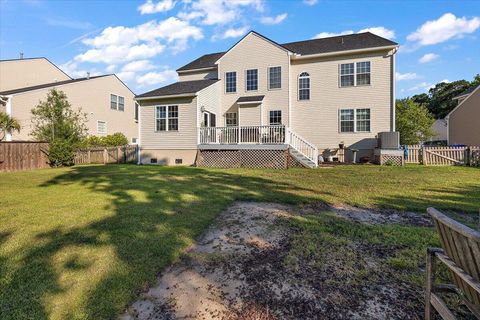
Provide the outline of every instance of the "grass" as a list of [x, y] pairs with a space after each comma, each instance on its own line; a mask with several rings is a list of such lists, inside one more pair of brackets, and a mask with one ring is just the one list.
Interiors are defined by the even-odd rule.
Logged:
[[[235, 200], [269, 201], [302, 205], [311, 202], [344, 203], [364, 207], [391, 208], [424, 212], [427, 206], [474, 213], [480, 208], [480, 170], [473, 168], [408, 166], [403, 168], [371, 166], [348, 166], [316, 170], [291, 169], [287, 171], [238, 169], [232, 170], [122, 165], [82, 166], [60, 169], [50, 169], [16, 173], [0, 173], [0, 319], [109, 319], [122, 312], [137, 295], [154, 282], [157, 274], [176, 259], [213, 220], [225, 208]], [[405, 241], [407, 249], [389, 262], [394, 266], [408, 269], [410, 250], [425, 250], [425, 237], [432, 238], [432, 232], [411, 235], [400, 227], [385, 229], [384, 233], [395, 236], [371, 236], [374, 241]], [[315, 250], [314, 237], [311, 244]]]

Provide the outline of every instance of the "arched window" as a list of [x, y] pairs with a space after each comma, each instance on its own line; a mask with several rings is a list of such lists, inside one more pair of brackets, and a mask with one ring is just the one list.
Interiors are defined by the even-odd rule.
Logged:
[[299, 100], [309, 100], [310, 98], [310, 77], [308, 73], [307, 72], [303, 72], [299, 75], [298, 86], [298, 92]]

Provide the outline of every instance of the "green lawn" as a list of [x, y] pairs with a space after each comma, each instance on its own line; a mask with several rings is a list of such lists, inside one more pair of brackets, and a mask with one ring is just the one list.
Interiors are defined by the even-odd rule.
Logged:
[[476, 168], [407, 166], [403, 168], [372, 166], [343, 166], [330, 169], [308, 170], [303, 169], [279, 170], [231, 170], [122, 165], [84, 166], [61, 169], [50, 169], [16, 173], [0, 173], [0, 319], [108, 319], [123, 311], [136, 295], [154, 282], [156, 275], [179, 256], [224, 208], [236, 200], [268, 201], [301, 204], [319, 200], [330, 203], [344, 203], [365, 207], [380, 207], [423, 212], [427, 206], [474, 213], [480, 208], [480, 170]]

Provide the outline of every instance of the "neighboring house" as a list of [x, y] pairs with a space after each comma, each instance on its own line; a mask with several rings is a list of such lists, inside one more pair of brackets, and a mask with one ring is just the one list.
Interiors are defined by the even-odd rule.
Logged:
[[[67, 78], [63, 80], [51, 81], [47, 83], [37, 83], [32, 86], [22, 87], [0, 91], [0, 97], [4, 102], [3, 108], [6, 113], [19, 120], [21, 127], [20, 133], [14, 132], [7, 135], [7, 141], [18, 140], [31, 140], [34, 138], [30, 135], [32, 128], [32, 117], [31, 110], [41, 101], [45, 101], [48, 93], [53, 88], [63, 91], [66, 95], [70, 104], [75, 108], [79, 108], [86, 114], [88, 134], [100, 136], [120, 132], [124, 134], [132, 144], [137, 143], [138, 133], [138, 107], [134, 100], [134, 93], [114, 74], [109, 75], [95, 76], [76, 79]], [[56, 66], [49, 62], [50, 69], [42, 66], [37, 73], [45, 73], [44, 78], [38, 75], [36, 79], [41, 82], [47, 80], [59, 70]], [[19, 58], [18, 64], [23, 71], [23, 61]], [[29, 83], [33, 81], [33, 77], [25, 76]], [[41, 57], [38, 61], [49, 61]], [[23, 59], [30, 61], [35, 61], [38, 59]], [[24, 83], [17, 79], [15, 83]], [[11, 64], [13, 60], [9, 60], [7, 64]], [[5, 85], [11, 87], [11, 84]]]
[[448, 133], [447, 122], [445, 119], [438, 119], [433, 123], [432, 128], [435, 134], [430, 140], [431, 141], [447, 141], [448, 137]]
[[470, 88], [455, 98], [453, 98], [458, 100], [459, 104], [448, 114], [446, 118], [448, 125], [448, 144], [462, 144], [472, 146], [480, 146], [480, 86]]
[[[142, 163], [194, 164], [197, 154], [219, 150], [287, 150], [305, 166], [316, 167], [318, 153], [326, 155], [336, 152], [342, 141], [347, 148], [360, 150], [358, 156], [373, 156], [373, 150], [377, 145], [377, 132], [395, 131], [394, 100], [394, 84], [396, 43], [367, 32], [358, 34], [280, 44], [252, 31], [227, 51], [205, 55], [178, 69], [179, 82], [136, 96], [136, 100], [140, 105], [140, 158]], [[347, 151], [347, 159], [352, 156]]]
[[4, 91], [33, 86], [60, 81], [72, 80], [73, 79], [47, 59], [43, 57], [38, 58], [28, 58], [22, 59], [0, 60], [0, 92]]

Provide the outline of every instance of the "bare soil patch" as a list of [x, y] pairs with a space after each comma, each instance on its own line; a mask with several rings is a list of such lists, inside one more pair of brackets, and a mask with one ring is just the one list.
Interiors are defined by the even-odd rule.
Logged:
[[345, 319], [421, 319], [423, 315], [423, 293], [421, 288], [394, 276], [395, 270], [385, 264], [386, 259], [394, 255], [396, 247], [380, 243], [372, 244], [350, 241], [325, 248], [321, 257], [295, 253], [299, 245], [294, 238], [300, 231], [287, 221], [293, 217], [328, 211], [350, 221], [371, 225], [396, 223], [417, 226], [431, 226], [430, 220], [414, 213], [403, 213], [390, 210], [365, 210], [347, 206], [328, 207], [320, 204], [306, 206], [300, 210], [284, 205], [265, 203], [238, 202], [226, 210], [217, 221], [179, 261], [168, 269], [159, 277], [157, 285], [146, 292], [119, 319]]

